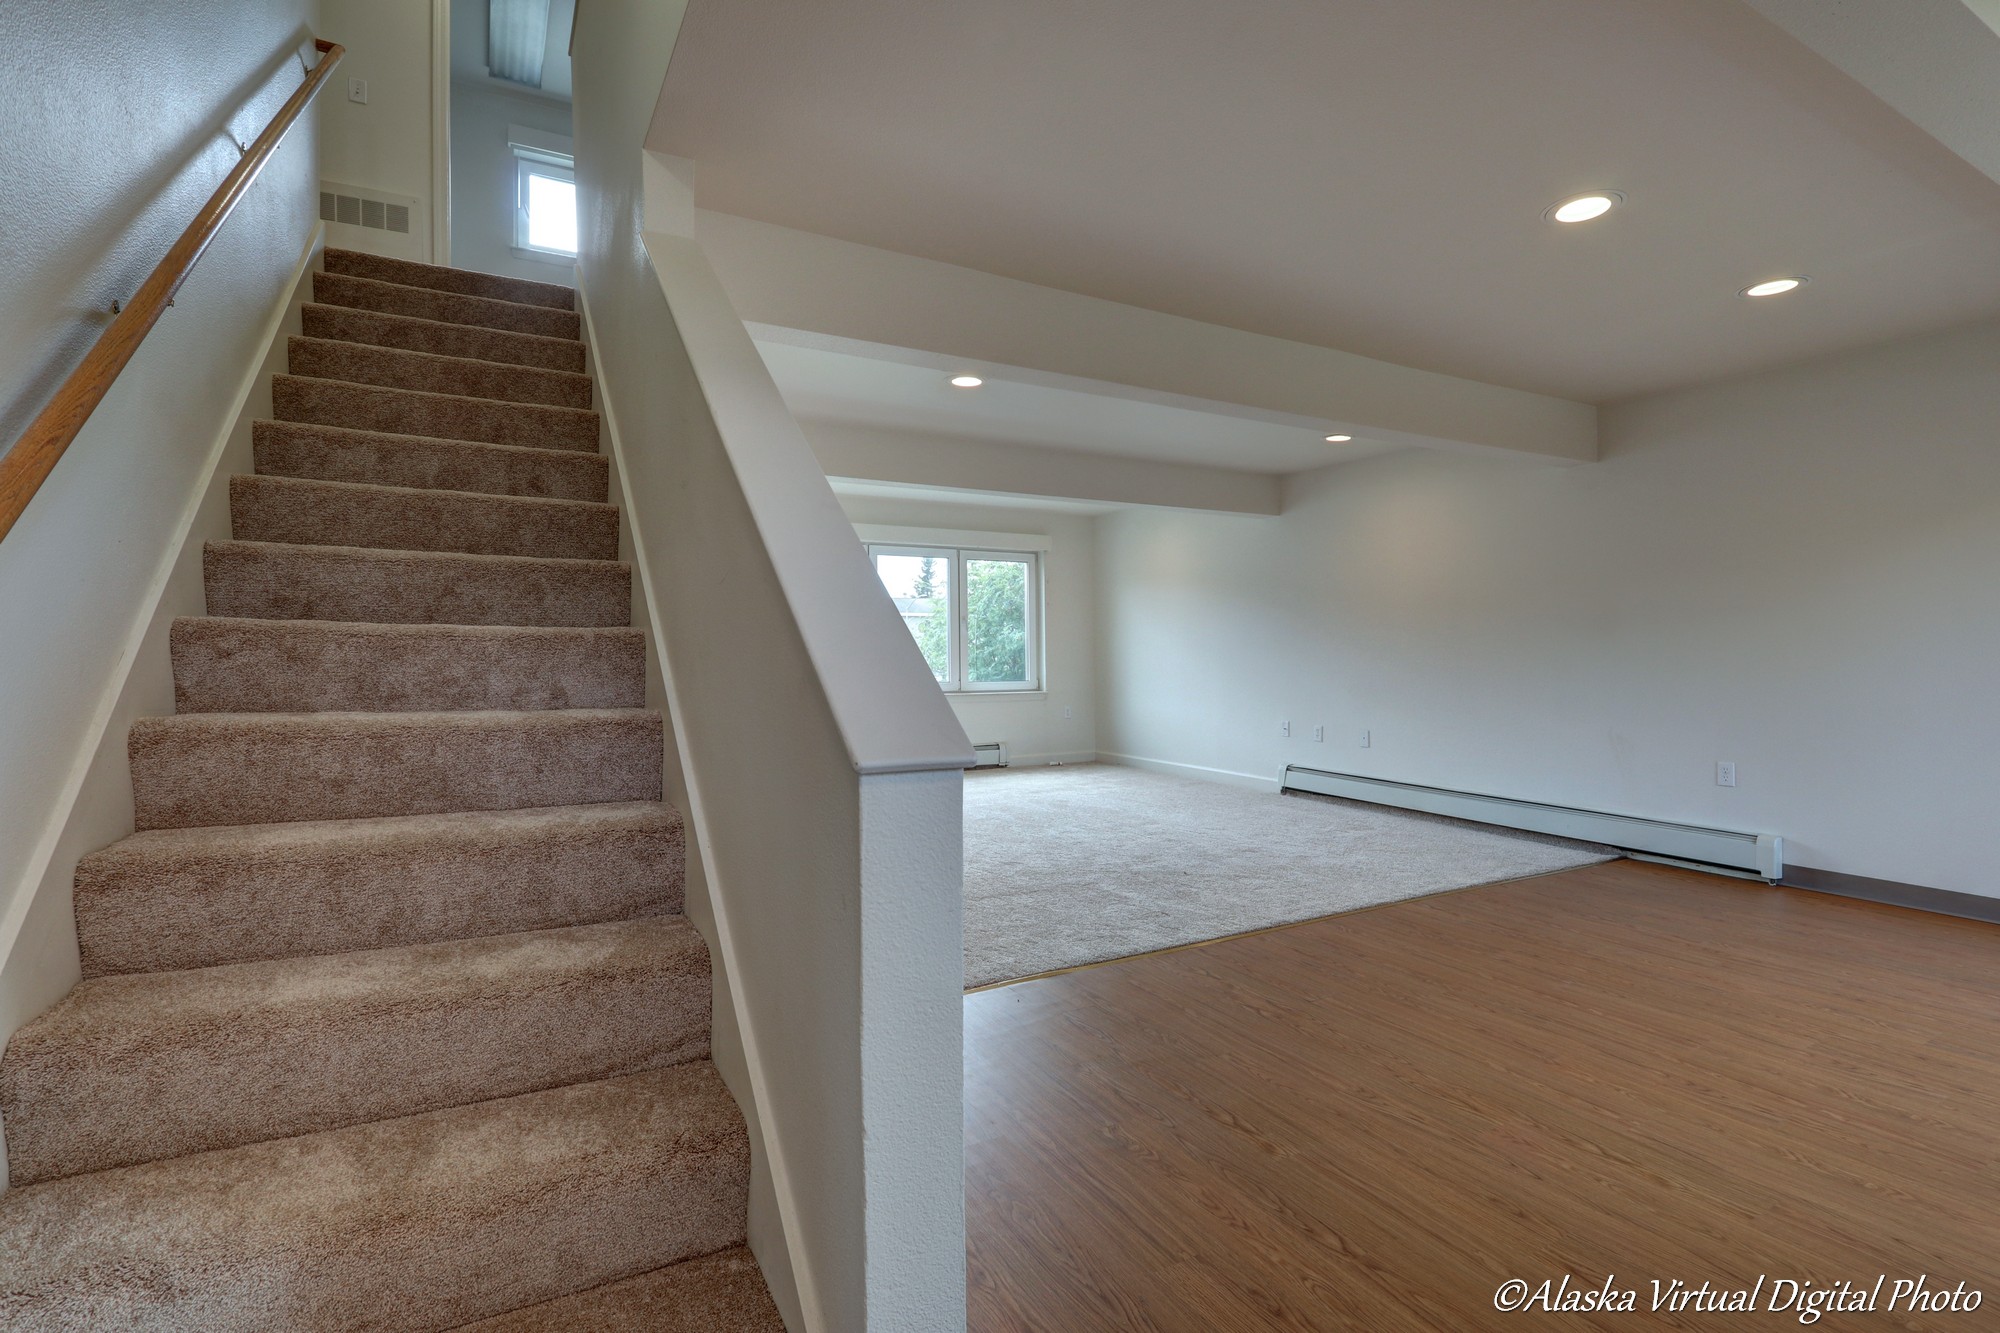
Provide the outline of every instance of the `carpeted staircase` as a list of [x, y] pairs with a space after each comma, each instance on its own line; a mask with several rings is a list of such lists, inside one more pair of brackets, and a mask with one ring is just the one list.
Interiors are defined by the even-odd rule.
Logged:
[[705, 943], [683, 915], [681, 821], [661, 799], [662, 719], [644, 707], [644, 638], [630, 626], [630, 590], [571, 289], [330, 250], [273, 393], [275, 420], [254, 425], [256, 475], [231, 478], [232, 539], [205, 550], [206, 617], [176, 621], [171, 638], [177, 713], [132, 728], [130, 756], [138, 832], [79, 864], [74, 900], [85, 981], [13, 1037], [0, 1060], [0, 1108], [14, 1187], [0, 1197], [0, 1326], [10, 1330], [633, 1330], [782, 1333], [745, 1237], [749, 1156], [743, 1118], [709, 1061], [711, 977]]

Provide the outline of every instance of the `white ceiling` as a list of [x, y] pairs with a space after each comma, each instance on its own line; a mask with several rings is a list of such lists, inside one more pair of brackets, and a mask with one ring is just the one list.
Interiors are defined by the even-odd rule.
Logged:
[[[1514, 387], [1601, 402], [1977, 318], [2000, 309], [2000, 188], [1737, 0], [1034, 0], [969, 5], [887, 0], [692, 0], [648, 145], [697, 160], [699, 203], [710, 208], [1208, 321]], [[1601, 222], [1565, 229], [1542, 221], [1543, 209], [1582, 190], [1623, 190], [1630, 203]], [[1755, 303], [1734, 295], [1745, 283], [1798, 271], [1815, 280], [1796, 296]]]
[[451, 23], [451, 74], [454, 82], [569, 103], [572, 95], [571, 61], [568, 52], [576, 0], [551, 0], [542, 82], [538, 89], [490, 77], [486, 60], [490, 0], [452, 0]]
[[794, 415], [804, 420], [830, 420], [1163, 462], [1200, 464], [1275, 475], [1303, 471], [1386, 451], [1386, 446], [1360, 441], [1338, 445], [1325, 442], [1322, 428], [1252, 419], [1219, 405], [1212, 411], [1008, 379], [979, 368], [986, 382], [974, 390], [950, 386], [949, 375], [930, 367], [764, 340], [757, 346]]

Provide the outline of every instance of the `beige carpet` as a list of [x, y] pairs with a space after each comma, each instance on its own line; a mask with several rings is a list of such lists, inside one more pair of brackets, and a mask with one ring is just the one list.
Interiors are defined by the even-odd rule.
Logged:
[[750, 1151], [743, 1115], [708, 1058], [713, 984], [707, 946], [684, 914], [684, 835], [679, 815], [662, 801], [663, 722], [645, 706], [645, 636], [630, 626], [630, 586], [570, 289], [329, 249], [266, 420], [252, 424], [255, 473], [230, 479], [231, 538], [204, 551], [205, 616], [177, 619], [170, 634], [176, 713], [135, 722], [128, 743], [137, 833], [82, 858], [73, 890], [83, 981], [13, 1035], [0, 1055], [0, 1112], [13, 1187], [0, 1196], [0, 1327], [10, 1332], [146, 1329], [166, 1333], [440, 1333], [443, 1329], [783, 1333], [746, 1238]]
[[1615, 858], [1611, 849], [1323, 797], [1272, 794], [1123, 767], [1091, 765], [970, 772], [965, 795], [965, 975], [968, 988], [1467, 886], [1545, 873]]

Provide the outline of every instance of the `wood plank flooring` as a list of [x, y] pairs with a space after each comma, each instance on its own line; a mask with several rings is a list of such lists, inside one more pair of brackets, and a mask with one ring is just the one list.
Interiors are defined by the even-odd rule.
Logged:
[[[972, 994], [965, 998], [970, 1319], [972, 1333], [1261, 1330], [1800, 1329], [1797, 1312], [1649, 1314], [1652, 1279], [1748, 1287], [1762, 1275], [1828, 1284], [1928, 1276], [1932, 1290], [1963, 1282], [1986, 1293], [1977, 1312], [1829, 1314], [1818, 1328], [2000, 1330], [2000, 928], [1627, 861], [1454, 893]], [[1537, 1284], [1569, 1274], [1574, 1285], [1639, 1289], [1636, 1314], [1497, 1313], [1494, 1292], [1509, 1277]]]

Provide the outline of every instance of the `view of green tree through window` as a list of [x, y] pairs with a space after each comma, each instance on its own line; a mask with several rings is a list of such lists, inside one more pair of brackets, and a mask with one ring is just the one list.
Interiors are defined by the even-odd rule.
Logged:
[[1030, 553], [984, 552], [870, 545], [869, 552], [879, 576], [936, 679], [947, 690], [1038, 689], [1038, 557]]
[[950, 591], [954, 561], [947, 555], [884, 553], [874, 555], [877, 571], [936, 677], [942, 684], [952, 677], [949, 646], [951, 640]]
[[967, 643], [968, 647], [967, 680], [979, 683], [1024, 683], [1029, 679], [1027, 656], [1027, 563], [1019, 559], [970, 558], [966, 562]]
[[948, 588], [950, 561], [924, 556], [919, 563], [919, 571], [913, 583], [912, 598], [930, 607], [930, 613], [909, 623], [920, 647], [935, 676], [941, 681], [948, 678], [950, 627]]

